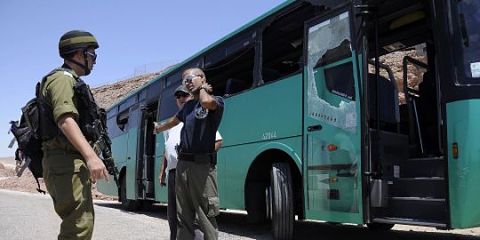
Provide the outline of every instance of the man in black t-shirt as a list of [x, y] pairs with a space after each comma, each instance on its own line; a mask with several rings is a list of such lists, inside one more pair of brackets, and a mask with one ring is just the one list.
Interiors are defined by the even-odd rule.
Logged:
[[176, 191], [178, 226], [177, 240], [194, 239], [194, 225], [195, 215], [198, 215], [198, 223], [206, 239], [218, 239], [218, 227], [215, 218], [219, 213], [219, 202], [217, 186], [216, 167], [215, 137], [223, 115], [224, 103], [221, 97], [210, 95], [212, 88], [206, 81], [205, 73], [200, 68], [192, 68], [184, 71], [182, 75], [183, 84], [192, 94], [195, 98], [185, 103], [180, 111], [163, 125], [155, 125], [155, 133], [167, 130], [182, 122], [184, 123], [181, 133], [176, 176]]

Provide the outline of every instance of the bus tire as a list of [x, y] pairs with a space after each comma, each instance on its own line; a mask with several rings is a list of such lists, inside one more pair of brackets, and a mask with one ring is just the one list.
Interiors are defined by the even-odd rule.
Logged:
[[293, 239], [294, 213], [292, 179], [290, 169], [288, 163], [273, 163], [271, 172], [272, 206], [272, 230], [273, 238], [277, 240], [288, 240]]
[[144, 211], [153, 211], [154, 209], [154, 205], [153, 207], [154, 201], [150, 200], [144, 200], [142, 201], [141, 202], [141, 209]]
[[141, 205], [140, 201], [133, 200], [127, 199], [126, 190], [126, 178], [124, 175], [121, 179], [120, 194], [120, 200], [122, 208], [123, 209], [127, 211], [136, 211], [140, 209]]
[[394, 224], [384, 223], [380, 223], [374, 222], [372, 223], [367, 223], [367, 227], [371, 230], [374, 231], [387, 231], [393, 228], [394, 226]]
[[254, 182], [249, 189], [250, 192], [247, 199], [246, 198], [248, 208], [247, 209], [249, 222], [253, 224], [266, 224], [268, 220], [267, 217], [267, 213], [268, 201], [266, 197], [266, 188], [265, 184], [258, 182]]

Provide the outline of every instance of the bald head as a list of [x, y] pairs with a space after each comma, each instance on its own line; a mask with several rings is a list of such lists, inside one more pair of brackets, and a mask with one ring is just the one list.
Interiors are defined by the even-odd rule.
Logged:
[[198, 93], [199, 90], [202, 85], [206, 83], [206, 80], [205, 75], [202, 69], [198, 68], [189, 68], [184, 71], [182, 75], [182, 83], [189, 92], [193, 94]]
[[205, 74], [202, 69], [198, 68], [189, 68], [184, 71], [182, 75], [182, 78], [183, 80], [186, 76], [190, 75], [194, 75], [199, 76], [203, 78], [205, 75]]

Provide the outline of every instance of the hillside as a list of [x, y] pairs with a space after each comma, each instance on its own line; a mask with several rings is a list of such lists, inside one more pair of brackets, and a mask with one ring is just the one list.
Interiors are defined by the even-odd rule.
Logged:
[[110, 84], [108, 84], [98, 87], [92, 89], [92, 92], [98, 105], [103, 108], [107, 108], [131, 92], [147, 83], [151, 80], [160, 75], [164, 71], [159, 71], [161, 72], [150, 73], [138, 76]]

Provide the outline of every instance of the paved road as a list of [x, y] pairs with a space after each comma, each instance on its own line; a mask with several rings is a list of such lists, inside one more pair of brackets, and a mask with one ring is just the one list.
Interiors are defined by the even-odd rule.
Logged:
[[[27, 240], [50, 239], [56, 239], [59, 229], [60, 219], [55, 215], [50, 197], [45, 195], [17, 192], [6, 190], [0, 190], [0, 239], [20, 239]], [[110, 207], [118, 204], [112, 202], [96, 201], [95, 211], [96, 213], [96, 220], [94, 234], [94, 239], [116, 239], [167, 239], [169, 234], [168, 225], [164, 219], [142, 214], [133, 214], [124, 212], [114, 207]]]
[[[25, 240], [56, 239], [60, 221], [53, 211], [51, 200], [48, 196], [38, 194], [24, 193], [0, 189], [0, 239], [20, 239]], [[145, 212], [133, 213], [122, 211], [118, 203], [105, 201], [95, 201], [96, 220], [94, 234], [94, 239], [101, 240], [119, 240], [126, 239], [131, 240], [168, 239], [169, 233], [165, 207], [155, 205], [151, 212]], [[373, 232], [363, 227], [351, 225], [344, 226], [313, 222], [300, 222], [295, 225], [295, 239], [318, 239], [327, 240], [350, 239], [388, 240], [407, 239], [438, 240], [480, 240], [480, 236], [468, 236], [470, 230], [461, 230], [462, 232], [422, 232], [408, 231], [408, 229], [383, 232]], [[224, 212], [217, 218], [220, 225], [220, 234], [219, 239], [230, 239], [235, 240], [256, 239], [267, 240], [271, 239], [268, 226], [256, 226], [248, 223], [245, 214], [228, 212]]]
[[[0, 239], [20, 239], [24, 240], [55, 239], [59, 229], [60, 219], [55, 215], [50, 197], [40, 194], [26, 193], [0, 189]], [[169, 239], [169, 230], [166, 215], [166, 206], [154, 205], [152, 211], [133, 213], [120, 210], [120, 205], [116, 202], [95, 200], [95, 209], [96, 219], [93, 239], [104, 240], [113, 240], [126, 239], [130, 240], [165, 239]], [[228, 224], [223, 225], [220, 234], [220, 239], [268, 239], [269, 233], [263, 228], [253, 228], [246, 231], [242, 222], [246, 222], [245, 215], [233, 214], [235, 220], [229, 220], [231, 214], [223, 214], [219, 220], [227, 219]]]

